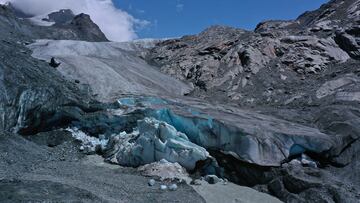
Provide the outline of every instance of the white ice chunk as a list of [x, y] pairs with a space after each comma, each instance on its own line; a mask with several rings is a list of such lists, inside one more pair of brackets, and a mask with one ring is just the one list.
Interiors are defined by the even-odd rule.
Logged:
[[74, 127], [75, 128], [69, 128], [65, 129], [70, 132], [74, 138], [80, 141], [81, 141], [82, 145], [80, 148], [81, 151], [84, 151], [88, 153], [95, 152], [97, 147], [100, 147], [101, 149], [105, 149], [106, 146], [108, 142], [109, 141], [102, 136], [99, 136], [101, 139], [94, 137], [88, 136], [87, 134], [80, 130]]

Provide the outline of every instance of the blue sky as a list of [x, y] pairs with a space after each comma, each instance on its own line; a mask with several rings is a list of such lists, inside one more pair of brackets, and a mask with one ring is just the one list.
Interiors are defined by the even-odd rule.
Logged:
[[139, 38], [153, 38], [176, 37], [191, 34], [195, 34], [214, 24], [225, 25], [247, 29], [254, 29], [257, 24], [263, 20], [276, 19], [294, 19], [305, 11], [317, 9], [322, 4], [328, 0], [113, 0], [117, 7], [127, 12], [136, 18], [149, 21], [149, 25], [142, 29], [137, 31]]

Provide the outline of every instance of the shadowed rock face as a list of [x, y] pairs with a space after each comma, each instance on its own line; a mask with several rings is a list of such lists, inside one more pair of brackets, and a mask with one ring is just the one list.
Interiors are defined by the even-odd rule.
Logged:
[[[108, 41], [103, 33], [97, 25], [91, 20], [89, 15], [85, 14], [82, 13], [74, 17], [72, 21], [70, 22], [69, 27], [75, 29], [79, 32], [80, 40], [91, 41]], [[67, 37], [64, 39], [72, 39]]]
[[[323, 6], [319, 10], [305, 13], [295, 21], [271, 21], [260, 23], [254, 32], [222, 26], [213, 26], [197, 35], [162, 41], [146, 41], [122, 43], [98, 42], [108, 40], [86, 13], [73, 17], [69, 11], [51, 13], [48, 20], [56, 23], [47, 27], [34, 25], [26, 19], [17, 18], [13, 10], [5, 6], [0, 6], [0, 48], [0, 126], [3, 131], [11, 131], [16, 134], [4, 135], [0, 145], [7, 146], [12, 142], [15, 147], [15, 155], [29, 152], [40, 159], [28, 159], [21, 156], [14, 156], [20, 163], [18, 169], [11, 163], [12, 157], [1, 160], [0, 174], [8, 174], [19, 179], [0, 182], [0, 186], [10, 190], [25, 189], [22, 200], [30, 197], [29, 185], [34, 185], [42, 191], [42, 185], [49, 185], [51, 197], [45, 196], [44, 201], [56, 199], [59, 195], [55, 188], [70, 192], [69, 199], [84, 195], [91, 201], [114, 200], [111, 194], [118, 183], [111, 171], [77, 165], [81, 155], [78, 149], [87, 140], [91, 144], [89, 152], [101, 154], [110, 161], [129, 166], [136, 166], [166, 158], [173, 162], [177, 162], [199, 174], [216, 174], [239, 184], [253, 187], [258, 190], [273, 195], [286, 202], [358, 202], [360, 197], [359, 152], [360, 119], [359, 52], [359, 35], [358, 21], [360, 2], [353, 0], [345, 1], [335, 0]], [[187, 197], [184, 202], [199, 202], [204, 201], [185, 186], [173, 196], [157, 196], [148, 189], [140, 187], [142, 193], [149, 193], [153, 201], [168, 200], [177, 195]], [[143, 201], [145, 196], [128, 196], [121, 193], [125, 201]], [[47, 64], [52, 56], [61, 63], [56, 70]], [[138, 184], [147, 182], [136, 176], [124, 176], [121, 172], [120, 178], [135, 178]], [[90, 174], [96, 187], [89, 187], [86, 176]], [[32, 170], [31, 160], [42, 164]], [[98, 185], [106, 186], [105, 194], [101, 192]], [[72, 174], [76, 174], [76, 181], [67, 179]], [[30, 136], [26, 142], [20, 135]], [[9, 147], [0, 147], [5, 152], [9, 151]], [[45, 163], [51, 157], [55, 163]], [[73, 134], [81, 132], [82, 138]], [[34, 41], [43, 38], [51, 39]]]

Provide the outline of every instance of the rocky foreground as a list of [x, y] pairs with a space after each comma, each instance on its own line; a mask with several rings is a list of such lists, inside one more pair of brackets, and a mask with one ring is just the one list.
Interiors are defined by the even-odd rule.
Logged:
[[[28, 16], [10, 5], [0, 5], [0, 127], [0, 201], [7, 202], [35, 201], [126, 202], [281, 202], [360, 202], [359, 140], [360, 132], [360, 68], [360, 0], [333, 0], [314, 11], [305, 13], [294, 21], [272, 21], [260, 23], [254, 32], [222, 26], [213, 26], [197, 35], [167, 40], [142, 40], [124, 43], [109, 42], [95, 23], [85, 14], [75, 15], [69, 10], [54, 12], [44, 19]], [[49, 64], [51, 58], [57, 62]]]

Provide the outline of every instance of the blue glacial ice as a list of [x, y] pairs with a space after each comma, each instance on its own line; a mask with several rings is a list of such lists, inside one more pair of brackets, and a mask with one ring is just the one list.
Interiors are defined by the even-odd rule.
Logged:
[[177, 162], [182, 166], [189, 170], [191, 170], [195, 168], [197, 161], [209, 159], [209, 154], [206, 149], [191, 142], [185, 134], [178, 131], [172, 126], [164, 122], [159, 121], [153, 118], [148, 118], [138, 121], [138, 127], [134, 132], [129, 134], [123, 133], [111, 137], [108, 146], [107, 159], [124, 166], [136, 167], [165, 159], [166, 160], [173, 163]]
[[[279, 166], [290, 157], [308, 152], [320, 153], [330, 150], [333, 145], [333, 140], [327, 135], [320, 132], [316, 129], [288, 122], [268, 116], [234, 109], [231, 114], [209, 106], [203, 107], [195, 102], [189, 103], [190, 105], [179, 104], [172, 99], [168, 100], [154, 97], [131, 97], [120, 99], [119, 104], [134, 110], [140, 110], [143, 117], [150, 117], [162, 122], [186, 136], [191, 143], [209, 150], [214, 150], [231, 155], [238, 159], [246, 162], [264, 166]], [[137, 141], [145, 150], [146, 142], [141, 143], [142, 138]], [[149, 158], [144, 159], [149, 161]]]
[[[185, 113], [175, 111], [169, 108], [163, 108], [159, 109], [148, 109], [145, 114], [167, 123], [172, 126], [177, 130], [187, 135], [190, 141], [207, 149], [215, 150], [232, 155], [240, 160], [266, 166], [277, 166], [281, 165], [282, 161], [293, 155], [300, 155], [308, 151], [316, 153], [321, 153], [330, 149], [333, 142], [328, 136], [308, 127], [297, 125], [280, 120], [265, 116], [258, 118], [249, 117], [249, 118], [236, 117], [232, 122], [221, 122], [229, 115], [223, 114], [224, 118], [219, 117], [215, 118], [209, 115], [190, 109]], [[261, 128], [257, 127], [262, 124]]]

